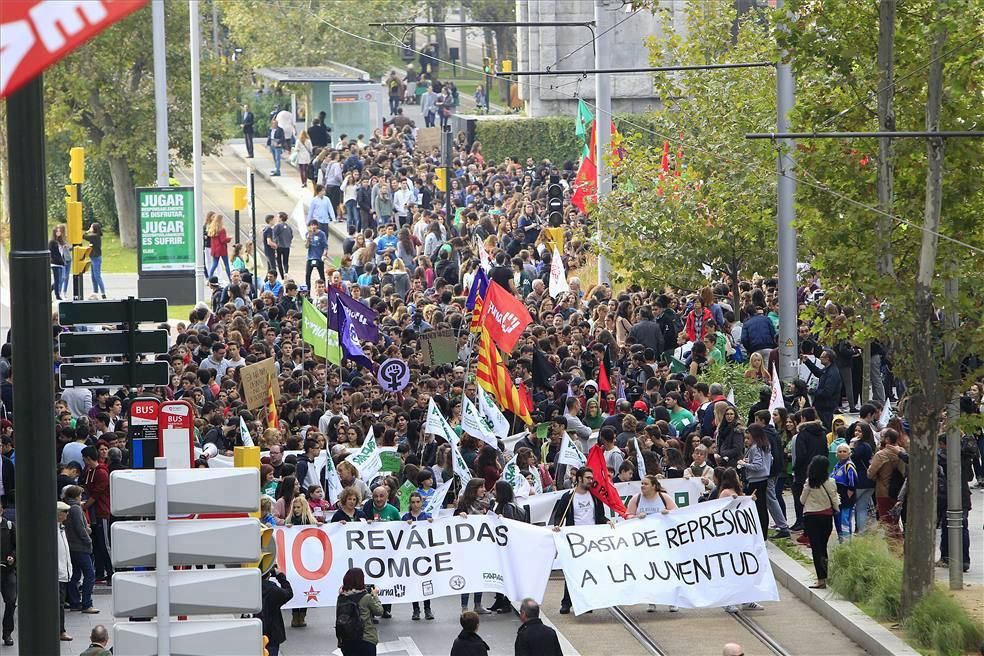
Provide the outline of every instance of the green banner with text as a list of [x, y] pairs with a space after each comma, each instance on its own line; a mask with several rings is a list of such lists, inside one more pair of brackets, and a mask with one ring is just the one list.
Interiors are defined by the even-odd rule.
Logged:
[[140, 272], [192, 271], [195, 267], [195, 232], [194, 193], [192, 187], [172, 187], [168, 188], [137, 188], [138, 223], [140, 247]]

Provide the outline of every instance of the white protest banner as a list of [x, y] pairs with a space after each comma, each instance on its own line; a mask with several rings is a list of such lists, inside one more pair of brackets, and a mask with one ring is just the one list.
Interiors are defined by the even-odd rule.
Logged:
[[473, 475], [466, 462], [461, 454], [456, 441], [450, 444], [453, 471], [455, 476], [460, 482], [462, 491], [467, 485]]
[[478, 403], [481, 416], [484, 418], [492, 433], [498, 438], [505, 438], [509, 436], [510, 423], [501, 412], [492, 398], [486, 390], [480, 386], [478, 388]]
[[436, 489], [434, 493], [428, 500], [423, 511], [433, 516], [442, 508], [446, 497], [449, 492], [455, 479], [451, 478]]
[[359, 451], [347, 457], [346, 461], [350, 462], [356, 469], [359, 473], [359, 477], [367, 483], [382, 469], [381, 451], [377, 444], [372, 427], [369, 432], [362, 446]]
[[253, 441], [244, 417], [240, 414], [240, 429], [241, 439], [243, 446], [248, 447], [253, 447], [254, 445]]
[[[682, 508], [697, 504], [699, 496], [705, 491], [699, 479], [681, 479], [660, 479], [661, 486], [672, 496], [677, 508]], [[522, 503], [530, 508], [530, 521], [534, 524], [545, 524], [549, 523], [553, 507], [563, 494], [564, 490], [533, 495]], [[629, 498], [640, 493], [641, 489], [638, 481], [616, 483], [615, 485], [624, 503], [628, 503]], [[617, 522], [624, 521], [606, 507], [606, 514]]]
[[501, 479], [507, 482], [512, 487], [516, 500], [521, 500], [529, 497], [532, 490], [529, 482], [519, 469], [515, 458], [507, 463], [503, 469]]
[[314, 465], [320, 473], [323, 466], [324, 470], [324, 477], [327, 484], [326, 494], [330, 504], [336, 504], [339, 495], [343, 489], [341, 481], [328, 450], [322, 450], [318, 457], [314, 460]]
[[883, 430], [888, 427], [888, 423], [892, 417], [892, 412], [891, 408], [890, 403], [886, 401], [883, 407], [880, 415], [878, 421], [878, 427]]
[[570, 289], [564, 267], [562, 257], [556, 246], [554, 246], [551, 262], [549, 285], [549, 293], [552, 298], [562, 293], [567, 293]]
[[430, 398], [428, 406], [428, 411], [424, 431], [431, 434], [442, 437], [452, 444], [457, 444], [458, 437], [454, 430], [447, 421], [441, 412], [433, 398]]
[[736, 499], [723, 499], [692, 506], [688, 508], [626, 521], [613, 528], [605, 525], [563, 527], [554, 534], [558, 560], [563, 571], [575, 614], [612, 606], [648, 603], [674, 605], [684, 608], [705, 608], [760, 601], [778, 601], [779, 597], [753, 501], [749, 496]]
[[367, 583], [377, 586], [381, 603], [405, 603], [473, 592], [498, 592], [514, 599], [531, 598], [542, 601], [550, 570], [547, 565], [556, 554], [551, 530], [493, 516], [472, 516], [467, 518], [451, 517], [430, 522], [355, 522], [274, 528], [278, 568], [286, 574], [294, 591], [294, 597], [284, 608], [305, 608], [335, 605], [344, 574], [352, 567], [363, 568]]
[[774, 367], [772, 370], [772, 377], [771, 394], [769, 404], [770, 423], [773, 423], [772, 416], [776, 408], [785, 408], [782, 392], [781, 383]]
[[645, 466], [645, 461], [637, 438], [633, 438], [635, 451], [637, 460], [637, 467], [640, 480], [648, 474]]
[[565, 430], [559, 452], [556, 463], [568, 465], [575, 468], [579, 468], [586, 465], [586, 458], [574, 441], [570, 438], [569, 434]]
[[503, 439], [504, 450], [511, 453], [515, 451], [515, 446], [517, 442], [525, 437], [529, 434], [529, 431], [525, 430], [518, 433], [510, 435]]
[[478, 410], [475, 405], [466, 395], [462, 395], [461, 422], [461, 426], [464, 433], [480, 439], [494, 448], [498, 449], [498, 446], [496, 437], [480, 416]]

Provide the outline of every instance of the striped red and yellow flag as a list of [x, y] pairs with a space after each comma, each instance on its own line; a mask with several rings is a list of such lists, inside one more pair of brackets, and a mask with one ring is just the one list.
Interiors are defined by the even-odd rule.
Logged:
[[274, 391], [272, 378], [268, 377], [267, 396], [266, 404], [267, 408], [267, 422], [268, 428], [279, 428], [279, 416]]
[[511, 380], [509, 372], [487, 330], [481, 329], [480, 345], [478, 352], [478, 363], [476, 375], [476, 380], [481, 387], [494, 396], [503, 409], [510, 411], [528, 425], [533, 423], [527, 401], [520, 393]]
[[483, 299], [481, 295], [477, 295], [472, 315], [470, 330], [474, 333], [478, 333], [482, 332], [480, 320], [483, 307]]

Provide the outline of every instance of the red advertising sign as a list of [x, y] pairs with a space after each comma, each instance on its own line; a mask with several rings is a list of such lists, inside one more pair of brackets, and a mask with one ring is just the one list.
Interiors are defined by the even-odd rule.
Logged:
[[131, 459], [130, 466], [135, 469], [148, 469], [153, 468], [153, 460], [159, 453], [159, 432], [158, 428], [159, 402], [153, 398], [137, 398], [130, 403], [129, 412], [128, 449]]
[[195, 460], [194, 453], [194, 428], [193, 424], [194, 414], [190, 403], [183, 400], [165, 402], [161, 404], [158, 418], [161, 456], [168, 458], [168, 469], [192, 468]]
[[3, 0], [0, 4], [0, 97], [5, 97], [111, 25], [146, 5], [148, 0]]

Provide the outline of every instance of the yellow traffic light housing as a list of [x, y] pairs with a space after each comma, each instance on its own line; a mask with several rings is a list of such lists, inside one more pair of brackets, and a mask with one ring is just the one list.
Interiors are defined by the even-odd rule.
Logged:
[[78, 193], [78, 189], [77, 185], [73, 184], [68, 184], [64, 186], [66, 193], [66, 201], [79, 201]]
[[75, 184], [80, 184], [84, 182], [84, 163], [85, 149], [80, 147], [75, 147], [70, 149], [70, 181]]
[[507, 60], [501, 61], [501, 72], [506, 73], [512, 73], [512, 60]]
[[91, 256], [92, 246], [73, 246], [72, 275], [81, 275], [89, 270], [91, 263]]
[[262, 646], [262, 652], [263, 656], [269, 656], [269, 652], [267, 648], [269, 644], [269, 639], [267, 635], [263, 635]]
[[435, 185], [439, 191], [446, 192], [448, 187], [447, 182], [447, 167], [440, 167], [435, 170]]
[[68, 243], [72, 245], [77, 245], [83, 243], [83, 230], [82, 203], [74, 200], [66, 199], [66, 215], [67, 235]]
[[233, 209], [236, 211], [241, 211], [247, 209], [248, 203], [247, 192], [248, 190], [246, 186], [235, 186], [232, 188], [233, 200]]
[[247, 567], [257, 567], [260, 571], [261, 575], [265, 574], [271, 570], [276, 563], [277, 559], [277, 546], [272, 527], [260, 525], [260, 541], [261, 551], [260, 560], [256, 562], [247, 564]]

